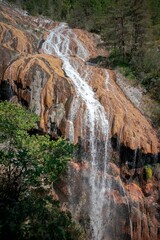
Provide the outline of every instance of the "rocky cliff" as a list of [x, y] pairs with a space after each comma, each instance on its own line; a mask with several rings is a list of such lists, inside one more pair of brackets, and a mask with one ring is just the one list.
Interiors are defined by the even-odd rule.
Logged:
[[[95, 103], [99, 105], [98, 109], [102, 107], [105, 111], [108, 120], [109, 126], [108, 138], [110, 143], [110, 152], [107, 169], [107, 178], [111, 184], [110, 191], [106, 195], [106, 201], [108, 201], [103, 211], [104, 216], [109, 206], [112, 210], [107, 218], [107, 225], [105, 233], [102, 239], [133, 239], [138, 240], [160, 239], [160, 218], [159, 213], [160, 205], [160, 187], [158, 183], [160, 179], [160, 172], [158, 162], [159, 147], [160, 147], [156, 132], [151, 123], [134, 105], [126, 96], [116, 82], [116, 76], [114, 71], [98, 66], [94, 60], [99, 56], [107, 57], [108, 53], [104, 50], [96, 47], [100, 40], [98, 36], [79, 29], [68, 30], [68, 28], [64, 28], [63, 35], [68, 34], [71, 36], [69, 46], [70, 62], [79, 73], [79, 77], [84, 78], [88, 85]], [[8, 100], [20, 103], [39, 115], [40, 119], [39, 129], [44, 132], [48, 132], [55, 140], [59, 135], [68, 138], [79, 145], [79, 151], [77, 158], [81, 157], [80, 155], [87, 151], [89, 142], [86, 138], [90, 126], [82, 127], [86, 114], [87, 108], [76, 89], [76, 84], [72, 80], [64, 65], [63, 57], [58, 57], [55, 53], [51, 54], [47, 54], [47, 50], [51, 51], [49, 44], [44, 47], [44, 43], [53, 29], [59, 29], [60, 23], [51, 21], [41, 17], [31, 17], [26, 13], [8, 5], [0, 3], [0, 96], [1, 100]], [[80, 196], [82, 191], [85, 191], [81, 187], [81, 179], [87, 178], [87, 172], [90, 167], [87, 161], [87, 156], [83, 157], [78, 163], [73, 161], [71, 165], [70, 176], [75, 179], [76, 184], [79, 188], [74, 188], [73, 202], [76, 203], [77, 196]], [[86, 227], [86, 221], [85, 212], [79, 211], [75, 218]], [[63, 190], [66, 183], [62, 181], [59, 197], [67, 199], [67, 191]], [[81, 57], [79, 57], [79, 52], [78, 43], [80, 42], [87, 47], [87, 53], [81, 49]], [[100, 130], [96, 132], [99, 142], [104, 142], [103, 133]], [[87, 201], [82, 203], [83, 209], [87, 207]], [[153, 174], [147, 175], [149, 166]], [[71, 113], [71, 108], [76, 110], [77, 114]], [[83, 93], [85, 87], [82, 83], [81, 89]], [[97, 129], [102, 127], [97, 124]], [[73, 127], [73, 134], [70, 133]], [[63, 45], [58, 47], [63, 49]]]

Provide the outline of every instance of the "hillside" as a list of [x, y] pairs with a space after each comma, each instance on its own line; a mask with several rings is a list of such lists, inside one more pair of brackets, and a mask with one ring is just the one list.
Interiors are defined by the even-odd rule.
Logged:
[[160, 144], [157, 135], [157, 130], [145, 115], [145, 107], [137, 106], [141, 101], [137, 103], [133, 101], [138, 99], [137, 88], [135, 88], [136, 95], [127, 94], [132, 91], [123, 78], [120, 73], [111, 68], [110, 57], [108, 60], [108, 52], [103, 46], [101, 38], [97, 34], [89, 32], [83, 29], [70, 28], [67, 23], [55, 21], [41, 16], [32, 16], [16, 7], [6, 3], [0, 3], [0, 101], [6, 100], [15, 103], [19, 103], [24, 107], [37, 114], [41, 118], [37, 129], [33, 129], [43, 134], [48, 133], [53, 140], [62, 137], [77, 145], [77, 150], [69, 166], [68, 173], [62, 177], [60, 182], [54, 186], [55, 196], [69, 208], [75, 221], [79, 223], [85, 231], [85, 239], [103, 240], [136, 239], [148, 240], [152, 238], [158, 240], [159, 236], [159, 182]]

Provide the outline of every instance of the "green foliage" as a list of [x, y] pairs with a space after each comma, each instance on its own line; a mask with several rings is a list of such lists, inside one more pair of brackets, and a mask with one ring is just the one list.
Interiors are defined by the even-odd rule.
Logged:
[[127, 61], [123, 60], [120, 54], [119, 55], [116, 51], [112, 51], [112, 52], [109, 57], [109, 65], [113, 68], [114, 68], [118, 66], [118, 68], [121, 73], [122, 74], [127, 78], [130, 80], [135, 80], [136, 78], [135, 74], [132, 68]]
[[58, 239], [79, 239], [80, 231], [72, 221], [69, 213], [61, 211], [59, 203], [53, 200], [52, 194], [52, 183], [58, 180], [61, 173], [65, 170], [67, 162], [71, 157], [73, 150], [73, 146], [69, 142], [59, 138], [57, 141], [51, 141], [49, 136], [30, 135], [28, 131], [35, 127], [38, 120], [37, 116], [24, 109], [20, 106], [9, 102], [0, 102], [0, 135], [1, 133], [0, 158], [1, 173], [0, 184], [0, 212], [1, 218], [0, 227], [0, 235], [1, 239]]
[[74, 240], [81, 239], [81, 232], [80, 228], [75, 225], [72, 221], [70, 213], [66, 211], [61, 211], [60, 205], [58, 201], [54, 201], [51, 196], [47, 196], [45, 189], [38, 189], [37, 191], [33, 191], [25, 198], [18, 202], [10, 204], [6, 203], [2, 205], [0, 210], [1, 216], [3, 223], [1, 221], [1, 231], [0, 233], [1, 239], [7, 240], [12, 239], [24, 239], [28, 240], [33, 239], [54, 239], [58, 240], [65, 239]]
[[[7, 163], [3, 159], [3, 164], [22, 164], [21, 168], [25, 167], [25, 168], [32, 176], [32, 172], [39, 174], [36, 178], [40, 176], [43, 172], [45, 177], [46, 173], [51, 174], [47, 177], [47, 181], [51, 181], [56, 180], [60, 173], [64, 170], [68, 160], [70, 159], [73, 149], [73, 145], [69, 144], [70, 143], [61, 139], [55, 141], [51, 141], [49, 136], [35, 135], [30, 135], [28, 131], [32, 128], [36, 126], [37, 116], [23, 109], [21, 106], [7, 102], [2, 102], [0, 105], [0, 116], [1, 114], [0, 122], [0, 126], [1, 142], [3, 142], [3, 147], [0, 151], [1, 151], [1, 158], [6, 159]], [[27, 178], [29, 182], [30, 177], [27, 177]]]
[[160, 1], [158, 0], [149, 0], [148, 3], [149, 3], [151, 15], [153, 24], [155, 25], [159, 23], [160, 23]]
[[[156, 100], [160, 101], [159, 91], [160, 83], [160, 54], [158, 42], [159, 42], [159, 35], [155, 30], [153, 26], [151, 21], [152, 15], [150, 14], [151, 8], [149, 2], [147, 5], [147, 1], [143, 0], [134, 3], [134, 1], [120, 0], [118, 4], [114, 1], [108, 8], [109, 11], [108, 16], [108, 20], [109, 24], [104, 33], [105, 40], [108, 41], [108, 44], [111, 49], [111, 54], [109, 58], [112, 67], [119, 66], [121, 73], [125, 75], [128, 79], [136, 79], [142, 84], [151, 95]], [[152, 34], [155, 32], [155, 35]]]
[[130, 66], [126, 65], [123, 65], [122, 67], [121, 65], [119, 69], [120, 71], [124, 76], [130, 80], [134, 80], [135, 78], [135, 76]]
[[151, 180], [153, 173], [152, 167], [149, 165], [148, 165], [144, 167], [145, 171], [146, 180], [148, 181]]
[[144, 85], [147, 90], [152, 96], [155, 99], [159, 101], [160, 101], [159, 89], [160, 87], [160, 52], [158, 51], [156, 45], [155, 47], [151, 46], [153, 47], [150, 47], [144, 51], [140, 53], [141, 55], [142, 56], [136, 55], [138, 56], [132, 56], [132, 59], [130, 63], [136, 75], [136, 78]]
[[17, 135], [18, 137], [20, 131], [24, 134], [29, 130], [35, 127], [36, 127], [36, 123], [38, 120], [38, 116], [34, 115], [28, 111], [23, 109], [23, 108], [18, 105], [7, 102], [1, 102], [0, 105], [0, 117], [1, 115], [0, 122], [0, 132], [1, 136], [0, 141], [8, 140], [13, 141], [14, 138], [14, 141]]

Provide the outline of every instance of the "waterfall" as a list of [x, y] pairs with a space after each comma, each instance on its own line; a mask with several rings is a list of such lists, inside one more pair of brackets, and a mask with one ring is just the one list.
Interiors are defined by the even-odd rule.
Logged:
[[[70, 128], [68, 132], [68, 136], [72, 142], [74, 139], [74, 131], [76, 131], [74, 124], [74, 119], [80, 114], [81, 130], [81, 138], [88, 142], [88, 153], [87, 158], [89, 166], [89, 172], [87, 173], [88, 183], [87, 181], [88, 186], [84, 186], [84, 190], [87, 187], [89, 191], [88, 196], [88, 211], [90, 226], [91, 240], [102, 240], [104, 233], [106, 221], [106, 217], [104, 213], [104, 205], [107, 205], [106, 193], [110, 191], [110, 183], [107, 182], [106, 177], [107, 174], [108, 142], [109, 122], [104, 108], [96, 98], [95, 94], [88, 82], [91, 73], [86, 64], [85, 66], [85, 60], [89, 57], [89, 52], [78, 39], [76, 35], [65, 23], [61, 23], [55, 29], [51, 30], [46, 40], [43, 44], [42, 49], [44, 53], [54, 55], [60, 58], [63, 63], [62, 67], [65, 73], [71, 80], [77, 95], [73, 99], [68, 121]], [[107, 70], [104, 70], [106, 77], [106, 88], [109, 81], [109, 76]], [[74, 191], [75, 186], [69, 189], [70, 192]], [[81, 110], [85, 105], [84, 112]], [[76, 210], [72, 209], [72, 214]], [[75, 47], [71, 46], [73, 42]], [[71, 205], [74, 204], [72, 200]], [[73, 184], [74, 186], [74, 182], [72, 178]]]

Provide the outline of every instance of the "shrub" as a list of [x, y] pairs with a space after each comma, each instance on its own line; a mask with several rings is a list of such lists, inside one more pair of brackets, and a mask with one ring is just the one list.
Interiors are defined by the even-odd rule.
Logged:
[[145, 172], [145, 177], [147, 181], [151, 180], [153, 173], [152, 167], [150, 165], [146, 165], [144, 168]]

